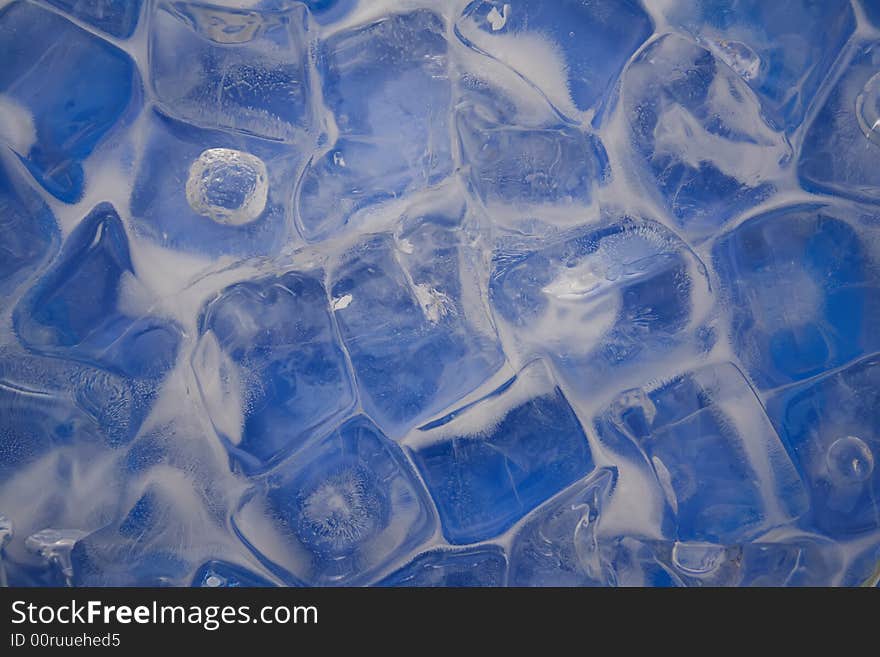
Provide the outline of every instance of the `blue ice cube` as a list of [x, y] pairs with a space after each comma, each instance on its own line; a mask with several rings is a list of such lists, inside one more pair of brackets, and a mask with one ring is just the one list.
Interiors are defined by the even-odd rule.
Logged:
[[354, 407], [354, 397], [345, 360], [330, 313], [328, 298], [322, 282], [322, 272], [291, 272], [236, 284], [226, 289], [205, 307], [200, 324], [200, 342], [192, 361], [205, 404], [214, 425], [238, 466], [249, 474], [269, 468], [312, 436], [322, 426]]
[[580, 129], [562, 124], [539, 127], [507, 125], [489, 119], [479, 109], [466, 107], [457, 113], [456, 122], [465, 162], [469, 165], [473, 187], [484, 203], [503, 203], [523, 207], [540, 204], [589, 205], [594, 185], [605, 177], [605, 153], [598, 139]]
[[778, 127], [792, 130], [800, 124], [821, 83], [829, 74], [845, 43], [855, 29], [855, 20], [848, 0], [791, 0], [768, 2], [761, 0], [677, 0], [663, 9], [669, 22], [690, 32], [728, 66], [745, 80], [760, 98], [764, 114]]
[[319, 240], [342, 228], [352, 214], [360, 209], [435, 184], [452, 172], [452, 163], [448, 118], [451, 102], [451, 86], [448, 75], [446, 28], [440, 17], [426, 9], [405, 14], [391, 14], [373, 23], [333, 35], [321, 43], [318, 54], [324, 102], [332, 114], [338, 137], [313, 159], [303, 177], [297, 208], [299, 226], [307, 240]]
[[654, 222], [628, 218], [575, 229], [547, 238], [507, 239], [494, 251], [489, 293], [496, 316], [510, 326], [522, 350], [527, 353], [552, 357], [567, 385], [582, 392], [594, 391], [618, 377], [644, 368], [647, 363], [698, 354], [711, 346], [709, 327], [705, 323], [712, 303], [706, 267], [684, 242], [663, 226]]
[[588, 441], [577, 417], [543, 361], [534, 361], [499, 388], [485, 397], [421, 427], [407, 438], [407, 443], [437, 506], [445, 536], [451, 543], [458, 544], [480, 541], [500, 534], [541, 503], [591, 471], [593, 462]]
[[587, 479], [568, 489], [539, 509], [518, 529], [510, 549], [510, 585], [515, 586], [594, 586], [612, 583], [612, 576], [598, 542], [597, 528], [601, 521], [602, 512], [614, 490], [617, 478], [616, 470], [600, 469]]
[[672, 34], [661, 37], [639, 53], [624, 73], [621, 91], [622, 108], [629, 124], [634, 149], [644, 163], [646, 179], [653, 179], [662, 200], [688, 235], [699, 240], [718, 228], [733, 216], [766, 199], [775, 191], [781, 168], [791, 158], [791, 148], [784, 135], [772, 128], [763, 118], [759, 101], [746, 82], [709, 50], [679, 35]]
[[277, 253], [284, 245], [289, 232], [285, 217], [285, 205], [292, 194], [296, 170], [302, 163], [302, 156], [297, 149], [284, 149], [273, 143], [227, 132], [201, 129], [172, 119], [157, 111], [149, 114], [147, 144], [138, 168], [131, 198], [131, 210], [136, 231], [165, 247], [215, 256], [224, 255], [257, 256]]
[[0, 160], [0, 306], [6, 306], [8, 297], [16, 287], [48, 261], [49, 256], [54, 255], [60, 241], [58, 231], [53, 214], [36, 193], [30, 189], [24, 179], [7, 163]]
[[264, 577], [253, 572], [239, 565], [217, 560], [211, 560], [199, 567], [192, 579], [191, 586], [196, 587], [219, 588], [236, 588], [271, 587], [276, 585]]
[[357, 0], [303, 0], [308, 7], [311, 14], [318, 23], [323, 24], [330, 24], [341, 19], [357, 6]]
[[426, 494], [400, 449], [364, 416], [356, 416], [328, 434], [313, 441], [274, 470], [247, 495], [232, 518], [236, 532], [261, 560], [291, 583], [305, 582], [310, 585], [354, 585], [368, 581], [379, 570], [414, 550], [431, 535], [434, 525], [433, 514]]
[[880, 174], [872, 166], [880, 149], [880, 48], [880, 43], [872, 42], [856, 51], [811, 124], [804, 139], [797, 170], [802, 183], [808, 190], [830, 193], [873, 202], [880, 201]]
[[832, 538], [841, 539], [857, 534], [876, 530], [878, 523], [876, 500], [880, 494], [880, 469], [874, 464], [880, 457], [880, 358], [874, 355], [841, 370], [816, 377], [778, 393], [768, 400], [768, 411], [789, 446], [808, 486], [811, 500], [811, 521], [818, 529]]
[[675, 520], [674, 536], [679, 540], [728, 544], [750, 539], [767, 530], [796, 519], [809, 509], [807, 493], [796, 469], [753, 391], [737, 368], [730, 363], [706, 366], [675, 378], [664, 384], [625, 392], [613, 403], [596, 424], [601, 437], [614, 445], [616, 434], [625, 436], [638, 446], [662, 489]]
[[477, 0], [469, 3], [456, 23], [456, 33], [465, 44], [508, 65], [540, 89], [560, 112], [571, 114], [588, 110], [604, 103], [608, 92], [628, 59], [652, 33], [652, 23], [638, 3], [630, 0], [557, 0], [551, 3], [540, 0], [521, 0], [515, 3]]
[[296, 142], [308, 139], [313, 120], [308, 61], [309, 42], [306, 9], [301, 3], [271, 2], [252, 8], [241, 8], [198, 2], [162, 0], [154, 8], [150, 50], [150, 81], [161, 107], [173, 117], [207, 128], [221, 128], [274, 140]]
[[876, 238], [875, 217], [860, 211], [831, 206], [797, 205], [782, 208], [750, 219], [719, 239], [713, 249], [713, 258], [731, 314], [733, 347], [746, 366], [753, 381], [761, 389], [773, 388], [804, 379], [845, 364], [854, 358], [880, 349], [880, 336], [875, 329], [880, 319], [880, 298], [877, 294], [878, 279], [871, 262], [871, 245]]
[[72, 16], [89, 24], [113, 36], [120, 38], [130, 37], [134, 31], [138, 21], [143, 0], [48, 0], [49, 3], [63, 10]]
[[14, 319], [16, 333], [25, 346], [38, 353], [68, 357], [98, 366], [126, 376], [151, 378], [160, 376], [173, 367], [182, 333], [175, 323], [151, 316], [131, 317], [118, 307], [121, 286], [136, 276], [130, 257], [127, 237], [119, 217], [110, 203], [101, 203], [78, 224], [65, 241], [60, 255], [49, 272], [44, 275], [15, 308]]
[[494, 329], [482, 305], [472, 302], [479, 289], [474, 251], [452, 217], [431, 215], [410, 220], [395, 238], [385, 234], [372, 235], [347, 253], [331, 275], [331, 297], [341, 335], [352, 361], [364, 408], [394, 439], [418, 421], [436, 413], [470, 392], [498, 369], [504, 360]]
[[4, 121], [12, 121], [15, 143], [8, 144], [24, 162], [37, 180], [53, 195], [67, 203], [80, 199], [84, 184], [83, 162], [128, 111], [134, 97], [140, 93], [140, 81], [132, 60], [122, 51], [74, 25], [57, 14], [27, 2], [13, 2], [0, 10], [0, 108]]
[[496, 546], [482, 546], [461, 550], [436, 550], [419, 555], [413, 561], [379, 582], [378, 586], [399, 587], [498, 587], [504, 585], [507, 563], [504, 552]]

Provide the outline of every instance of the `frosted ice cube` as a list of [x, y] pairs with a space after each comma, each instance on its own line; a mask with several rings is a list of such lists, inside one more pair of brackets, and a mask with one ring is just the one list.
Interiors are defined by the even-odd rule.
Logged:
[[427, 495], [399, 448], [365, 417], [357, 416], [326, 435], [314, 441], [282, 464], [247, 495], [233, 517], [235, 530], [245, 543], [269, 566], [291, 583], [305, 582], [310, 585], [354, 585], [367, 581], [380, 569], [411, 552], [432, 533], [434, 521]]
[[644, 371], [649, 363], [696, 355], [711, 347], [711, 333], [706, 324], [713, 302], [705, 266], [684, 242], [663, 226], [654, 222], [627, 218], [617, 221], [575, 229], [545, 238], [512, 238], [502, 241], [494, 253], [490, 285], [490, 300], [497, 317], [511, 329], [523, 354], [552, 357], [568, 387], [586, 393], [608, 385], [613, 378]]
[[[150, 63], [151, 84], [163, 109], [172, 116], [204, 127], [224, 128], [273, 140], [298, 142], [307, 139], [313, 124], [308, 60], [309, 42], [306, 9], [301, 3], [271, 3], [251, 8], [243, 8], [188, 1], [161, 2], [156, 4], [151, 28]], [[179, 65], [183, 58], [188, 66]]]
[[285, 148], [277, 144], [232, 133], [200, 129], [172, 119], [158, 112], [151, 112], [147, 119], [147, 143], [138, 167], [131, 198], [131, 210], [136, 231], [165, 247], [215, 256], [227, 254], [245, 256], [276, 254], [284, 246], [289, 230], [285, 217], [285, 207], [292, 195], [297, 171], [304, 157], [297, 148]]

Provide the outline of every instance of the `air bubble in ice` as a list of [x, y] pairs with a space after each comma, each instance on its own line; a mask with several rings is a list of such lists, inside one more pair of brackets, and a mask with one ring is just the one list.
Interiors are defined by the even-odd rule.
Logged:
[[203, 151], [190, 167], [186, 188], [186, 197], [191, 208], [197, 213], [221, 224], [237, 226], [255, 221], [264, 211], [268, 194], [268, 178], [266, 166], [258, 157], [245, 152], [224, 148], [212, 148]]
[[856, 98], [856, 115], [862, 132], [868, 139], [876, 144], [880, 145], [880, 72], [870, 78]]
[[866, 480], [871, 476], [874, 466], [874, 459], [871, 451], [864, 441], [857, 437], [847, 436], [835, 441], [829, 448], [826, 456], [830, 473], [834, 479], [847, 482], [861, 482]]

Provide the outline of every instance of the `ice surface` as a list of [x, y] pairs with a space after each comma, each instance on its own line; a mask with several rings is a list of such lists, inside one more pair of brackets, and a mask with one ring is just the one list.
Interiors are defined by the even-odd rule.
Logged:
[[293, 272], [237, 284], [225, 290], [206, 307], [201, 322], [199, 345], [194, 355], [193, 364], [205, 404], [214, 425], [238, 465], [246, 472], [265, 470], [301, 444], [325, 423], [353, 407], [354, 397], [345, 360], [330, 313], [328, 298], [321, 280], [321, 272], [307, 273]]
[[[312, 127], [313, 113], [309, 97], [308, 30], [306, 14], [301, 3], [269, 2], [254, 8], [237, 8], [233, 2], [226, 5], [197, 2], [162, 1], [155, 6], [151, 31], [150, 58], [151, 82], [160, 105], [174, 117], [208, 128], [224, 128], [269, 139], [295, 142], [306, 138]], [[188, 64], [180, 67], [181, 58]]]
[[233, 518], [237, 533], [274, 569], [292, 583], [300, 581], [313, 585], [356, 585], [396, 558], [400, 558], [419, 545], [430, 535], [434, 521], [427, 497], [399, 448], [365, 417], [357, 416], [305, 447], [283, 464], [251, 492]]
[[488, 396], [420, 428], [408, 440], [416, 463], [438, 507], [444, 534], [451, 543], [471, 543], [498, 535], [543, 501], [590, 471], [593, 463], [587, 439], [576, 415], [544, 364], [536, 361]]
[[503, 586], [505, 581], [506, 561], [502, 550], [493, 546], [485, 546], [472, 549], [452, 551], [442, 550], [421, 554], [403, 568], [381, 581], [379, 586], [400, 587], [494, 587]]
[[759, 388], [772, 388], [807, 378], [836, 367], [880, 348], [880, 336], [875, 329], [880, 317], [880, 299], [876, 291], [880, 282], [875, 265], [877, 216], [852, 209], [818, 205], [797, 205], [781, 208], [748, 220], [720, 238], [713, 247], [713, 258], [731, 314], [732, 344]]
[[324, 101], [335, 125], [335, 138], [314, 156], [302, 180], [297, 213], [304, 236], [311, 240], [321, 239], [341, 229], [353, 213], [368, 206], [438, 183], [452, 171], [451, 147], [448, 121], [451, 99], [445, 27], [441, 18], [432, 12], [421, 10], [411, 13], [390, 15], [370, 24], [331, 36], [319, 46], [318, 61]]
[[248, 0], [0, 0], [0, 583], [22, 586], [698, 586], [877, 586], [880, 579], [878, 431], [880, 400], [880, 182], [873, 159], [880, 144], [880, 10], [868, 0], [509, 0]]
[[682, 36], [667, 34], [646, 47], [628, 67], [622, 78], [621, 101], [631, 132], [634, 150], [645, 165], [647, 175], [652, 177], [663, 202], [688, 234], [698, 238], [717, 229], [728, 219], [771, 195], [781, 168], [791, 157], [791, 149], [785, 137], [769, 125], [762, 115], [759, 100], [743, 79], [708, 49]]
[[240, 566], [221, 561], [212, 560], [206, 563], [198, 569], [192, 580], [192, 586], [215, 588], [221, 587], [225, 588], [240, 587], [262, 587], [273, 586], [272, 582], [263, 577]]
[[688, 31], [733, 70], [742, 77], [761, 99], [763, 112], [778, 128], [793, 129], [799, 125], [820, 84], [828, 74], [855, 27], [853, 13], [847, 0], [825, 0], [819, 3], [808, 0], [787, 0], [783, 2], [766, 2], [762, 0], [673, 0], [662, 10], [668, 20]]
[[58, 232], [52, 213], [35, 192], [28, 188], [23, 178], [12, 166], [0, 161], [0, 304], [4, 305], [15, 287], [36, 271], [58, 247], [59, 239]]
[[[0, 75], [0, 118], [6, 123], [6, 105], [11, 102], [19, 106], [32, 123], [35, 136], [34, 143], [8, 143], [36, 178], [51, 194], [66, 202], [78, 201], [85, 183], [83, 162], [128, 110], [133, 98], [140, 93], [140, 81], [132, 60], [122, 51], [81, 29], [54, 13], [27, 2], [14, 2], [0, 9], [0, 61], [4, 62]], [[47, 43], [46, 34], [52, 34], [51, 40]]]
[[438, 412], [471, 391], [498, 369], [504, 358], [483, 304], [479, 302], [478, 256], [458, 227], [456, 216], [430, 215], [406, 220], [397, 236], [382, 234], [372, 235], [345, 254], [331, 274], [331, 295], [340, 332], [352, 362], [365, 410], [395, 436], [417, 421]]
[[173, 366], [181, 337], [179, 328], [173, 323], [154, 316], [131, 317], [118, 305], [123, 286], [133, 284], [137, 275], [131, 263], [127, 237], [120, 218], [110, 204], [102, 203], [93, 209], [68, 237], [54, 266], [27, 294], [15, 309], [15, 330], [22, 343], [35, 352], [72, 358], [97, 365], [126, 376], [150, 378], [160, 376]]
[[142, 5], [142, 0], [46, 0], [51, 4], [65, 11], [70, 15], [115, 37], [122, 38], [130, 37], [134, 31], [138, 21]]

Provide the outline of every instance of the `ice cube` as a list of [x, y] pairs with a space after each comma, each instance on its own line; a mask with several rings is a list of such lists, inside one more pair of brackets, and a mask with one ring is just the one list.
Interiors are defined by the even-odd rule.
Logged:
[[498, 587], [504, 585], [507, 563], [503, 551], [494, 545], [460, 550], [436, 550], [419, 555], [413, 561], [379, 582], [378, 586], [397, 587]]
[[18, 285], [45, 264], [58, 248], [59, 236], [53, 214], [35, 192], [30, 189], [13, 167], [0, 160], [0, 301], [0, 305], [7, 305], [7, 299]]
[[537, 127], [510, 125], [496, 122], [475, 108], [465, 106], [456, 114], [457, 130], [461, 142], [464, 160], [469, 166], [471, 181], [476, 192], [485, 204], [501, 203], [523, 208], [545, 204], [576, 205], [589, 205], [593, 188], [606, 175], [604, 150], [598, 139], [580, 129], [560, 124]]
[[781, 208], [750, 219], [719, 239], [713, 247], [713, 260], [722, 284], [722, 292], [731, 314], [733, 347], [746, 366], [752, 379], [760, 389], [768, 389], [802, 380], [845, 364], [854, 358], [880, 349], [880, 335], [874, 330], [880, 320], [880, 299], [876, 292], [879, 283], [872, 263], [877, 218], [870, 214], [842, 207], [815, 205], [795, 205]]
[[120, 38], [130, 37], [134, 31], [138, 21], [143, 0], [48, 0], [48, 2], [74, 17], [87, 23], [113, 36]]
[[200, 341], [193, 358], [193, 365], [203, 398], [214, 425], [239, 467], [251, 474], [269, 468], [313, 435], [322, 426], [354, 407], [354, 397], [345, 360], [330, 313], [329, 302], [322, 282], [323, 272], [290, 272], [236, 284], [226, 289], [205, 308], [200, 325]]
[[437, 183], [452, 172], [449, 118], [451, 99], [451, 87], [448, 75], [446, 28], [440, 17], [426, 9], [409, 13], [388, 15], [372, 23], [333, 35], [321, 43], [318, 58], [324, 101], [335, 122], [335, 139], [314, 157], [303, 177], [297, 204], [297, 216], [303, 236], [310, 241], [322, 239], [341, 229], [355, 211]]
[[404, 221], [397, 235], [381, 234], [371, 235], [348, 252], [331, 274], [331, 292], [340, 333], [351, 358], [365, 411], [395, 438], [418, 421], [436, 413], [470, 392], [500, 367], [504, 360], [495, 331], [480, 299], [478, 251], [468, 243], [468, 235], [459, 226], [457, 218], [444, 215], [426, 215]]
[[810, 125], [804, 139], [798, 164], [799, 179], [808, 190], [836, 194], [872, 202], [880, 201], [880, 175], [873, 166], [880, 149], [880, 59], [880, 43], [872, 42], [857, 50]]
[[328, 434], [310, 443], [281, 465], [247, 495], [233, 517], [235, 531], [260, 559], [291, 583], [305, 582], [310, 585], [355, 585], [369, 580], [379, 570], [416, 549], [433, 531], [434, 521], [427, 495], [399, 448], [365, 417], [357, 416]]
[[627, 0], [558, 0], [550, 3], [539, 0], [519, 0], [511, 3], [479, 0], [469, 3], [456, 23], [456, 33], [466, 45], [506, 64], [539, 88], [560, 112], [574, 115], [605, 103], [607, 94], [626, 62], [652, 32], [652, 23], [638, 3]]
[[705, 237], [735, 215], [767, 198], [776, 189], [781, 167], [791, 158], [791, 149], [785, 136], [771, 127], [762, 116], [759, 100], [747, 83], [708, 49], [675, 34], [663, 36], [637, 55], [624, 74], [621, 91], [622, 109], [629, 123], [633, 148], [646, 165], [645, 178], [653, 180], [663, 201], [687, 234], [694, 239]]
[[494, 253], [490, 285], [490, 302], [498, 320], [508, 325], [524, 354], [552, 357], [567, 386], [584, 394], [608, 385], [613, 378], [645, 370], [649, 363], [701, 354], [711, 345], [708, 320], [711, 308], [711, 293], [705, 266], [684, 242], [663, 226], [651, 221], [626, 219], [578, 228], [545, 238], [513, 238], [502, 241]]
[[285, 206], [293, 192], [297, 171], [304, 157], [297, 148], [285, 148], [271, 142], [226, 132], [200, 129], [172, 119], [159, 112], [151, 112], [147, 120], [147, 145], [139, 164], [131, 197], [131, 208], [135, 229], [140, 234], [167, 248], [205, 254], [214, 257], [222, 255], [254, 256], [275, 254], [285, 245], [289, 230], [285, 218]]
[[149, 378], [159, 377], [173, 366], [182, 332], [174, 323], [152, 316], [130, 317], [119, 306], [120, 287], [137, 276], [130, 259], [128, 241], [121, 220], [110, 203], [101, 203], [77, 225], [65, 241], [61, 253], [51, 269], [40, 279], [15, 308], [14, 321], [16, 333], [24, 345], [37, 353], [68, 357], [127, 376]]
[[830, 72], [845, 43], [856, 27], [853, 13], [848, 0], [828, 0], [818, 3], [811, 0], [788, 0], [784, 2], [766, 2], [758, 0], [676, 0], [664, 6], [663, 13], [672, 24], [688, 31], [745, 80], [760, 98], [764, 114], [778, 127], [790, 130], [797, 128], [823, 81]]
[[543, 362], [534, 360], [513, 378], [485, 397], [421, 427], [406, 438], [406, 442], [437, 506], [446, 538], [453, 544], [471, 543], [497, 536], [551, 496], [590, 472], [593, 462], [587, 439], [576, 415]]
[[[80, 199], [85, 182], [82, 163], [129, 110], [133, 98], [140, 93], [140, 80], [132, 60], [122, 51], [68, 21], [55, 13], [28, 2], [13, 2], [0, 9], [0, 60], [3, 64], [0, 74], [0, 124], [8, 121], [6, 108], [12, 103], [21, 108], [26, 119], [33, 127], [33, 140], [20, 141], [22, 136], [13, 123], [14, 142], [9, 144], [39, 182], [53, 195], [67, 203]], [[0, 127], [0, 135], [5, 135], [5, 129]]]
[[880, 468], [877, 463], [880, 458], [880, 357], [874, 355], [840, 370], [818, 376], [773, 395], [768, 401], [768, 412], [788, 444], [807, 484], [811, 500], [811, 521], [820, 531], [833, 538], [843, 540], [851, 536], [880, 529], [876, 500], [880, 494]]
[[[198, 2], [164, 0], [156, 4], [151, 28], [150, 65], [151, 84], [163, 109], [174, 117], [206, 128], [223, 128], [268, 139], [291, 142], [309, 141], [314, 121], [309, 78], [307, 12], [301, 2], [273, 3], [251, 8], [243, 8]], [[184, 68], [180, 64], [182, 59], [188, 63]]]
[[606, 557], [601, 554], [597, 531], [603, 510], [613, 492], [617, 478], [616, 470], [599, 469], [587, 479], [566, 490], [535, 512], [517, 531], [510, 549], [510, 585], [515, 586], [593, 586], [611, 583]]
[[678, 540], [727, 544], [750, 540], [765, 531], [797, 519], [809, 509], [807, 493], [796, 469], [752, 389], [734, 365], [726, 363], [701, 367], [657, 386], [628, 391], [609, 407], [596, 424], [600, 437], [614, 443], [614, 433], [626, 436], [641, 449], [645, 463], [652, 469], [675, 519], [674, 535]]

